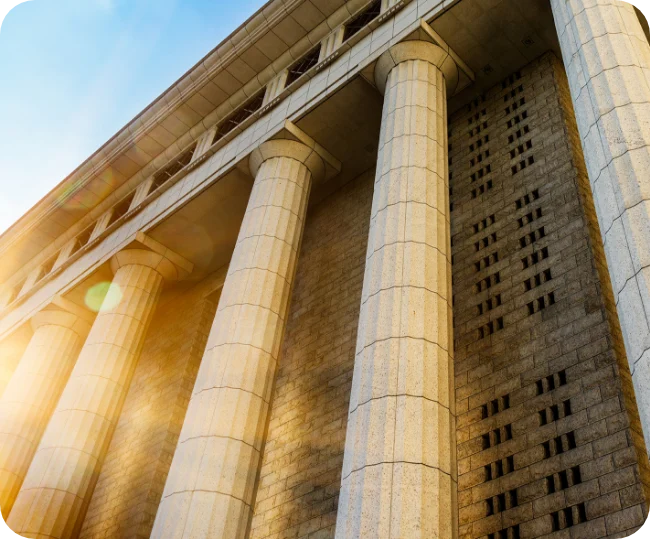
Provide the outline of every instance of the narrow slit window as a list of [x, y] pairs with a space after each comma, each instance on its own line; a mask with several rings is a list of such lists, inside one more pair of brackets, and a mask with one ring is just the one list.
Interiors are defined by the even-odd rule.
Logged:
[[107, 226], [110, 226], [122, 217], [127, 214], [129, 210], [135, 195], [135, 191], [134, 191], [119, 202], [114, 206], [112, 214]]
[[375, 0], [348, 23], [345, 26], [343, 41], [344, 43], [346, 41], [356, 34], [366, 26], [373, 20], [379, 16], [381, 11], [381, 0]]
[[288, 86], [294, 82], [318, 63], [321, 50], [321, 44], [318, 45], [291, 66], [289, 66], [287, 80], [285, 86]]
[[214, 138], [212, 144], [221, 139], [250, 117], [262, 107], [266, 90], [266, 88], [264, 88], [256, 94], [256, 95], [234, 111], [219, 124]]
[[174, 158], [163, 168], [154, 174], [152, 185], [150, 191], [151, 194], [164, 184], [191, 162], [192, 157], [196, 148], [196, 144], [194, 144]]

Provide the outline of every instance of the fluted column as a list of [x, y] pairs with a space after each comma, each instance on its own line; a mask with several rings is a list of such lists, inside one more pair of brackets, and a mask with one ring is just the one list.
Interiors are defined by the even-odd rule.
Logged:
[[336, 531], [337, 539], [369, 538], [444, 539], [457, 537], [456, 506], [457, 485], [454, 396], [453, 387], [450, 238], [447, 160], [446, 90], [457, 82], [456, 64], [442, 48], [422, 41], [401, 42], [382, 55], [374, 72], [377, 85], [385, 94], [353, 378]]
[[270, 399], [304, 224], [312, 177], [324, 174], [324, 163], [317, 153], [301, 143], [275, 140], [264, 143], [251, 157], [251, 169], [256, 176], [213, 324], [152, 532], [152, 538], [217, 538], [222, 539], [243, 538], [249, 521]]
[[31, 332], [31, 328], [27, 329], [27, 324], [14, 333], [0, 342], [0, 396], [2, 396], [24, 353], [32, 336], [26, 333]]
[[107, 298], [94, 323], [33, 459], [8, 520], [9, 527], [21, 535], [29, 537], [65, 539], [76, 537], [88, 504], [123, 404], [145, 336], [165, 279], [176, 279], [179, 270], [166, 256], [150, 251], [135, 249], [119, 252], [110, 262], [115, 274]]
[[650, 47], [631, 3], [615, 0], [551, 0], [552, 6], [567, 74], [608, 266], [646, 442], [650, 448], [650, 180], [648, 173], [650, 166]]
[[59, 310], [44, 310], [35, 315], [31, 321], [34, 332], [26, 349], [0, 401], [0, 505], [3, 517], [7, 519], [41, 438], [71, 372], [82, 344], [90, 328], [88, 317], [76, 313]]

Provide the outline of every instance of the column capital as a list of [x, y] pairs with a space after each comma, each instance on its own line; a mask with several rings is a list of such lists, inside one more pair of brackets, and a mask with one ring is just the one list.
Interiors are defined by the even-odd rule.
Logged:
[[283, 157], [297, 160], [306, 166], [311, 173], [314, 181], [319, 181], [325, 177], [325, 163], [323, 159], [315, 149], [301, 142], [291, 140], [281, 139], [279, 140], [270, 140], [263, 143], [251, 153], [249, 165], [251, 172], [255, 176], [263, 163], [268, 160], [277, 157]]
[[453, 95], [458, 85], [459, 77], [459, 66], [448, 50], [428, 41], [418, 40], [400, 42], [393, 46], [382, 54], [377, 62], [374, 73], [376, 85], [383, 95], [388, 77], [393, 68], [403, 62], [411, 60], [422, 60], [438, 67], [442, 72], [446, 83], [448, 95]]
[[77, 314], [62, 310], [44, 310], [33, 315], [30, 321], [33, 331], [35, 331], [43, 326], [51, 325], [63, 327], [69, 329], [78, 335], [81, 339], [85, 339], [91, 329], [91, 324], [86, 320]]
[[55, 296], [46, 307], [31, 317], [30, 324], [34, 332], [42, 326], [49, 325], [54, 325], [64, 327], [70, 329], [76, 333], [80, 338], [85, 339], [90, 329], [94, 319], [94, 315], [84, 308], [61, 296]]
[[177, 281], [185, 278], [193, 271], [193, 264], [178, 254], [143, 233], [138, 232], [135, 239], [136, 241], [133, 245], [117, 253], [111, 258], [110, 263], [113, 274], [122, 267], [130, 265], [139, 265], [151, 268], [160, 273], [166, 281]]

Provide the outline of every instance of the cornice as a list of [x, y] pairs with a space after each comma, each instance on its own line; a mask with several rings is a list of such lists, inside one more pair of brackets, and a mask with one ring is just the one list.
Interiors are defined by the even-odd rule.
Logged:
[[139, 137], [154, 127], [188, 97], [198, 90], [212, 77], [223, 70], [243, 52], [293, 10], [307, 0], [270, 0], [230, 35], [184, 74], [165, 91], [81, 164], [22, 217], [0, 236], [0, 254], [5, 252], [26, 235], [41, 221], [72, 197], [98, 173], [137, 141]]

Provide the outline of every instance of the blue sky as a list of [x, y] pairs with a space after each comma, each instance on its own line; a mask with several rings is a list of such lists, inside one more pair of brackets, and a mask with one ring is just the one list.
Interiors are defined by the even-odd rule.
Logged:
[[0, 29], [0, 193], [0, 234], [6, 229], [124, 125], [266, 2], [258, 0], [33, 0], [15, 7], [4, 20]]

